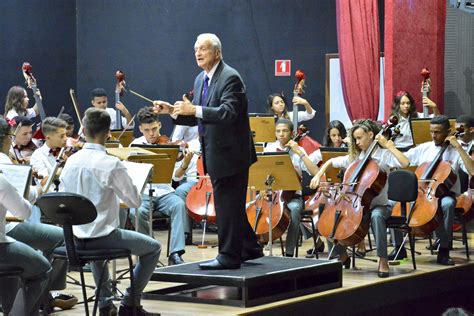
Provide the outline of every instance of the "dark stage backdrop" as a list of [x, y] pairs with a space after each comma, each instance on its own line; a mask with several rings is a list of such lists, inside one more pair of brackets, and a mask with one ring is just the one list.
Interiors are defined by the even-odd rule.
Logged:
[[[64, 105], [68, 113], [73, 114], [69, 96], [69, 88], [76, 87], [76, 1], [48, 0], [40, 0], [18, 1], [9, 0], [0, 2], [0, 16], [1, 20], [0, 37], [1, 48], [0, 59], [1, 74], [0, 79], [0, 96], [1, 108], [0, 113], [4, 115], [4, 106], [7, 92], [12, 85], [25, 85], [21, 70], [22, 63], [27, 60], [33, 65], [33, 72], [36, 77], [43, 96], [46, 114], [56, 116], [60, 108]], [[29, 98], [33, 100], [32, 92], [28, 91]]]
[[[181, 98], [182, 94], [191, 90], [195, 76], [200, 70], [195, 64], [193, 47], [197, 34], [205, 32], [217, 33], [222, 42], [224, 60], [240, 72], [246, 84], [250, 103], [249, 112], [264, 112], [266, 99], [270, 93], [283, 91], [291, 99], [296, 67], [307, 73], [306, 97], [318, 113], [316, 118], [307, 124], [316, 138], [321, 139], [325, 128], [324, 109], [325, 54], [337, 52], [335, 12], [335, 0], [309, 0], [292, 1], [282, 0], [265, 1], [197, 0], [178, 1], [160, 0], [146, 1], [110, 0], [77, 0], [77, 84], [81, 106], [85, 108], [90, 102], [89, 91], [96, 87], [104, 87], [112, 100], [115, 83], [114, 73], [118, 68], [125, 72], [127, 82], [131, 88], [153, 99], [161, 99], [173, 102]], [[292, 59], [292, 77], [274, 77], [274, 59]], [[126, 95], [122, 100], [134, 113], [147, 103], [132, 95]], [[165, 133], [171, 132], [172, 125], [168, 117], [163, 119]]]

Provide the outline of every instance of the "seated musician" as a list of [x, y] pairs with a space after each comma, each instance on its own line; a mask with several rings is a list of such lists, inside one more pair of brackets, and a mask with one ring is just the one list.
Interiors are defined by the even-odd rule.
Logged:
[[[32, 154], [30, 161], [32, 166], [42, 178], [41, 182], [41, 186], [45, 185], [52, 172], [56, 163], [56, 159], [62, 147], [65, 147], [67, 138], [66, 133], [67, 123], [59, 118], [51, 117], [47, 117], [42, 124], [42, 131], [45, 137], [45, 143]], [[49, 191], [53, 191], [53, 187], [49, 187]]]
[[[291, 139], [293, 128], [293, 123], [287, 119], [281, 118], [277, 120], [275, 128], [275, 133], [277, 141], [270, 143], [264, 148], [264, 152], [275, 152], [282, 151], [289, 152], [293, 165], [299, 176], [301, 179], [303, 170], [313, 176], [318, 171], [318, 167], [310, 159], [303, 148], [299, 146], [296, 142]], [[297, 191], [288, 201], [285, 201], [285, 206], [291, 211], [291, 220], [286, 239], [286, 247], [285, 256], [294, 257], [294, 251], [297, 244], [300, 228], [301, 213], [304, 209], [304, 203], [301, 195], [301, 191]]]
[[[37, 140], [32, 138], [33, 133], [32, 129], [33, 123], [31, 120], [24, 116], [17, 116], [8, 122], [13, 128], [16, 133], [14, 140], [10, 149], [10, 154], [11, 158], [21, 164], [29, 164], [31, 156], [35, 150], [39, 148], [42, 144]], [[19, 124], [22, 126], [17, 130], [16, 130]]]
[[[460, 129], [463, 130], [462, 135], [458, 139], [462, 147], [466, 153], [472, 157], [471, 155], [473, 151], [474, 135], [474, 117], [470, 115], [461, 115], [456, 118], [456, 129]], [[460, 170], [458, 175], [460, 179], [460, 184], [461, 188], [460, 192], [466, 192], [469, 188], [469, 180], [470, 178], [464, 171]]]
[[105, 90], [101, 88], [96, 88], [91, 91], [91, 102], [92, 106], [98, 108], [106, 110], [110, 117], [111, 121], [110, 129], [118, 129], [119, 127], [116, 121], [117, 113], [116, 115], [116, 110], [119, 110], [123, 114], [122, 121], [122, 126], [126, 129], [134, 129], [134, 123], [130, 123], [132, 119], [132, 115], [125, 105], [121, 102], [117, 103], [114, 108], [107, 107], [108, 105], [108, 99], [107, 94]]
[[[410, 120], [414, 118], [424, 118], [424, 114], [421, 112], [417, 112], [417, 110], [414, 99], [409, 92], [403, 91], [399, 91], [394, 97], [393, 101], [392, 110], [392, 114], [398, 117], [399, 121], [398, 126], [400, 130], [400, 134], [394, 141], [395, 145], [400, 148], [408, 147], [413, 146], [413, 142], [412, 131], [410, 125]], [[433, 113], [430, 117], [436, 116], [440, 114], [436, 104], [432, 100], [427, 97], [423, 97], [423, 105], [428, 107], [432, 109]]]
[[[177, 195], [170, 184], [152, 184], [154, 190], [152, 200], [150, 200], [149, 194], [142, 194], [142, 203], [138, 210], [138, 231], [144, 234], [148, 234], [149, 230], [149, 217], [150, 207], [153, 206], [153, 215], [160, 213], [170, 217], [171, 223], [171, 228], [170, 255], [168, 259], [168, 264], [173, 265], [185, 263], [181, 257], [184, 253], [185, 243], [184, 225], [186, 215], [187, 217], [185, 202]], [[161, 122], [159, 122], [158, 115], [154, 112], [152, 107], [146, 107], [139, 110], [137, 117], [139, 125], [139, 130], [144, 135], [133, 140], [131, 144], [140, 144], [145, 145], [156, 144], [160, 135]], [[135, 222], [135, 209], [130, 214], [132, 218], [132, 222]]]
[[[47, 261], [53, 261], [50, 282], [48, 285], [48, 290], [55, 291], [50, 293], [51, 306], [63, 309], [70, 309], [78, 302], [77, 298], [71, 295], [57, 292], [66, 288], [67, 261], [61, 260], [53, 260], [53, 250], [57, 247], [61, 246], [64, 242], [63, 232], [61, 228], [56, 226], [43, 224], [31, 220], [32, 212], [32, 207], [29, 206], [28, 216], [24, 216], [25, 221], [20, 223], [8, 223], [5, 227], [5, 231], [7, 238], [11, 238], [23, 243], [37, 250], [40, 250]], [[6, 124], [4, 119], [0, 117], [0, 141], [3, 145], [0, 155], [0, 163], [12, 164], [12, 162], [7, 154], [11, 145], [10, 136], [6, 132], [6, 125], [11, 129], [7, 130], [11, 132], [13, 128]], [[28, 198], [31, 203], [37, 198], [37, 187], [31, 186], [29, 191], [30, 193]], [[18, 210], [11, 208], [7, 209], [13, 213]]]
[[[319, 171], [312, 180], [310, 186], [315, 189], [319, 184], [321, 178], [329, 167], [340, 168], [347, 168], [353, 162], [362, 159], [375, 139], [382, 148], [377, 148], [370, 158], [377, 163], [380, 169], [388, 173], [391, 168], [408, 166], [409, 162], [407, 158], [396, 148], [392, 141], [387, 141], [382, 135], [378, 135], [380, 128], [378, 124], [371, 120], [357, 120], [350, 131], [351, 141], [349, 147], [349, 154], [345, 156], [336, 157], [326, 161]], [[380, 192], [372, 201], [370, 206], [372, 227], [374, 232], [376, 242], [377, 254], [379, 260], [378, 277], [389, 277], [389, 270], [387, 250], [386, 225], [386, 220], [391, 214], [391, 209], [389, 205], [387, 194], [388, 185], [386, 183], [384, 187]], [[350, 265], [350, 259], [347, 254], [345, 247], [337, 244], [334, 248], [334, 252], [339, 255], [339, 259], [347, 269]]]
[[[140, 298], [144, 289], [153, 273], [159, 258], [161, 246], [157, 241], [147, 236], [133, 231], [119, 229], [119, 198], [130, 207], [138, 207], [141, 201], [139, 192], [129, 176], [125, 167], [118, 158], [108, 155], [105, 148], [105, 142], [109, 133], [111, 118], [104, 109], [88, 108], [85, 113], [83, 124], [87, 142], [82, 149], [68, 158], [60, 177], [66, 191], [80, 194], [91, 200], [96, 207], [98, 216], [92, 223], [74, 226], [73, 232], [79, 243], [87, 244], [87, 249], [99, 249], [114, 248], [127, 249], [134, 255], [138, 255], [139, 259], [133, 273], [135, 298], [131, 297], [131, 288], [127, 288], [120, 307], [119, 315], [133, 315], [132, 305], [133, 299], [136, 307], [136, 315], [154, 315], [144, 311], [140, 305]], [[107, 268], [102, 285], [96, 284], [102, 288], [99, 299], [100, 315], [116, 315], [116, 309], [112, 302], [113, 296], [109, 274]], [[102, 262], [92, 262], [91, 266], [93, 275], [96, 282], [99, 278]]]
[[17, 116], [21, 115], [31, 119], [37, 116], [39, 112], [37, 105], [33, 106], [32, 108], [28, 108], [29, 103], [29, 99], [26, 90], [22, 87], [18, 86], [14, 86], [9, 89], [7, 94], [5, 106], [5, 118], [10, 119], [10, 120]]
[[[267, 101], [267, 112], [273, 114], [278, 118], [284, 118], [293, 121], [293, 117], [294, 113], [292, 111], [288, 111], [286, 104], [286, 99], [282, 94], [276, 93], [268, 96]], [[298, 111], [297, 116], [297, 121], [300, 122], [307, 121], [314, 118], [315, 114], [315, 111], [307, 100], [299, 96], [294, 96], [291, 103], [296, 104], [303, 105], [305, 109], [304, 111]]]
[[[418, 166], [426, 162], [431, 162], [440, 150], [445, 142], [449, 142], [449, 145], [443, 155], [441, 160], [449, 162], [454, 173], [458, 174], [461, 169], [470, 176], [474, 175], [474, 162], [467, 154], [455, 136], [450, 136], [450, 125], [449, 120], [444, 114], [431, 119], [430, 124], [430, 132], [432, 141], [421, 144], [405, 153], [410, 161], [410, 165]], [[452, 227], [456, 202], [455, 197], [460, 194], [460, 182], [458, 177], [456, 181], [451, 189], [451, 193], [441, 198], [439, 202], [443, 215], [443, 223], [436, 231], [436, 235], [440, 242], [437, 258], [437, 262], [442, 265], [454, 265], [454, 261], [450, 257], [449, 252], [452, 241]], [[402, 243], [402, 237], [400, 232], [395, 232], [394, 237], [395, 249], [398, 249]], [[399, 254], [406, 256], [406, 251], [402, 248]]]

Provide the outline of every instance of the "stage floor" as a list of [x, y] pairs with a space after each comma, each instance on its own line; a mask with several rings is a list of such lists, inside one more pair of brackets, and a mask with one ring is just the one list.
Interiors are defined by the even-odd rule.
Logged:
[[[238, 315], [252, 314], [257, 315], [313, 315], [317, 314], [330, 315], [356, 315], [362, 313], [395, 315], [415, 312], [425, 314], [440, 315], [447, 307], [462, 306], [474, 311], [474, 261], [467, 261], [461, 242], [454, 242], [454, 249], [451, 254], [456, 263], [455, 267], [447, 267], [436, 264], [436, 256], [432, 256], [425, 248], [427, 240], [416, 241], [416, 250], [422, 252], [422, 256], [416, 256], [418, 270], [414, 271], [410, 259], [405, 259], [396, 266], [391, 266], [391, 274], [388, 279], [377, 278], [377, 263], [356, 259], [356, 269], [343, 270], [343, 287], [319, 293], [301, 296], [272, 303], [246, 308], [206, 304], [148, 300], [141, 300], [146, 310], [158, 312], [162, 315]], [[214, 258], [217, 252], [216, 248], [199, 249], [194, 246], [187, 246], [183, 259], [187, 262], [200, 261]], [[70, 311], [57, 311], [56, 315], [84, 315], [84, 305], [78, 305]], [[175, 284], [151, 281], [145, 291], [162, 289]], [[73, 294], [82, 299], [80, 286], [69, 285], [64, 292]], [[157, 231], [154, 236], [166, 247], [167, 231]], [[299, 252], [301, 259], [313, 243], [309, 240], [304, 242]], [[216, 234], [207, 234], [206, 240], [211, 244], [217, 241]], [[273, 255], [281, 255], [280, 244], [275, 243]], [[93, 284], [91, 273], [86, 273], [86, 284]], [[117, 287], [123, 290], [128, 284], [128, 280], [123, 280]], [[195, 230], [194, 241], [201, 240], [200, 230]], [[125, 267], [125, 261], [118, 261], [118, 269]], [[471, 256], [474, 252], [472, 235], [470, 241]], [[71, 277], [79, 279], [78, 272], [70, 272]], [[368, 258], [375, 259], [375, 253], [368, 252]], [[161, 260], [167, 264], [167, 258], [162, 256]], [[406, 309], [400, 308], [402, 301]], [[92, 295], [92, 290], [88, 289], [88, 294]], [[328, 257], [326, 251], [322, 258]], [[116, 307], [120, 304], [117, 300]], [[89, 303], [90, 309], [93, 303]]]

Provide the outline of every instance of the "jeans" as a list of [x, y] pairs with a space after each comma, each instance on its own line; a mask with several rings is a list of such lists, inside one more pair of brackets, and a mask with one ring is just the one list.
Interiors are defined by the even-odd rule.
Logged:
[[[185, 225], [185, 218], [187, 217], [185, 204], [182, 199], [173, 192], [159, 197], [153, 197], [153, 215], [156, 216], [160, 213], [170, 217], [171, 223], [171, 229], [170, 254], [175, 252], [180, 254], [184, 253], [185, 241], [184, 229]], [[149, 195], [142, 195], [142, 203], [138, 210], [138, 232], [148, 235], [149, 233], [149, 221], [150, 199]], [[135, 222], [135, 217], [136, 209], [132, 209], [130, 212], [130, 216], [133, 222]]]
[[298, 241], [299, 231], [300, 233], [300, 228], [301, 214], [304, 208], [303, 199], [299, 196], [291, 199], [285, 206], [290, 210], [291, 214], [291, 221], [287, 232], [286, 243], [286, 255], [293, 255]]
[[[153, 273], [159, 258], [161, 250], [161, 246], [159, 242], [150, 237], [140, 233], [132, 231], [119, 229], [116, 229], [108, 235], [103, 237], [79, 240], [78, 244], [86, 250], [97, 249], [126, 249], [130, 251], [132, 255], [138, 255], [138, 262], [133, 270], [135, 302], [136, 306], [140, 304], [141, 295], [144, 289]], [[102, 284], [98, 286], [103, 261], [91, 262], [91, 269], [97, 287], [101, 286], [101, 291], [99, 299], [99, 307], [101, 308], [110, 305], [113, 298], [109, 273], [107, 267], [105, 270]], [[133, 302], [131, 296], [131, 288], [128, 286], [121, 303], [131, 306]]]
[[22, 277], [24, 284], [22, 292], [18, 291], [18, 287], [15, 279], [7, 278], [0, 278], [0, 299], [4, 313], [14, 315], [37, 315], [39, 311], [39, 306], [41, 302], [48, 290], [49, 274], [51, 270], [51, 266], [48, 260], [41, 254], [22, 242], [16, 241], [11, 243], [0, 243], [0, 264], [17, 266], [23, 269]]

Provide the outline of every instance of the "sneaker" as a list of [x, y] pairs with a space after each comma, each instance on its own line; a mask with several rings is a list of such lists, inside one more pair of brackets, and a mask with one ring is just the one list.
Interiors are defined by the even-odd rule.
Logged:
[[[126, 305], [121, 304], [118, 315], [121, 316], [130, 316], [134, 315], [133, 312], [133, 307]], [[140, 306], [135, 307], [135, 315], [138, 316], [160, 316], [160, 314], [158, 313], [154, 313], [148, 312], [143, 309], [143, 306], [140, 305]]]
[[99, 309], [99, 316], [117, 316], [118, 313], [117, 310], [116, 306], [112, 304], [109, 305], [104, 307], [103, 307]]
[[78, 301], [78, 298], [73, 295], [69, 294], [62, 293], [56, 292], [52, 292], [51, 295], [52, 296], [51, 307], [57, 307], [63, 310], [67, 310], [70, 309], [76, 305]]

